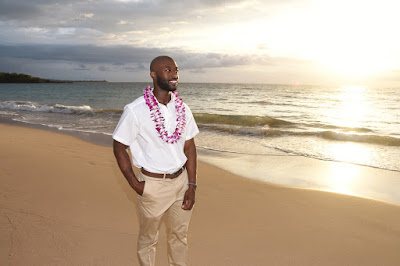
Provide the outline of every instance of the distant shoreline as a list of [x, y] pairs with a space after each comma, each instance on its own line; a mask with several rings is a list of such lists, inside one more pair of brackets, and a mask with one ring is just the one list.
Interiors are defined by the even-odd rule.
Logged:
[[33, 77], [29, 75], [25, 74], [11, 73], [0, 72], [0, 83], [68, 83], [89, 82], [108, 82], [105, 80], [59, 80], [45, 79], [37, 77]]

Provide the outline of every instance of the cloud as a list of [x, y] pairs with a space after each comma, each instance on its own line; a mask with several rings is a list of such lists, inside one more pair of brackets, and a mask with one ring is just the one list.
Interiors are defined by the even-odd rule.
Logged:
[[138, 48], [126, 46], [106, 46], [106, 47], [90, 45], [13, 45], [15, 46], [0, 45], [0, 58], [22, 58], [40, 61], [41, 60], [64, 61], [78, 62], [83, 64], [106, 63], [120, 65], [127, 64], [133, 62], [148, 62], [155, 56], [165, 51], [153, 48]]
[[27, 2], [29, 3], [25, 3], [22, 1], [16, 1], [0, 0], [0, 18], [5, 19], [13, 19], [26, 18], [38, 16], [40, 13], [40, 9], [37, 5]]
[[[54, 1], [50, 0], [0, 0], [0, 43], [26, 43], [92, 44], [112, 45], [117, 44], [133, 44], [145, 47], [159, 47], [178, 46], [181, 41], [189, 38], [193, 40], [203, 38], [197, 35], [197, 29], [215, 28], [221, 25], [227, 26], [238, 21], [246, 21], [260, 15], [264, 19], [267, 15], [262, 7], [265, 3], [255, 0], [235, 0], [231, 1], [219, 0], [194, 0], [184, 4], [179, 0], [150, 0], [142, 1], [138, 0], [118, 2], [114, 0], [91, 1], [69, 0]], [[41, 29], [32, 34], [27, 28]], [[275, 0], [269, 0], [274, 5], [281, 2]], [[232, 9], [231, 5], [237, 7]]]
[[[73, 27], [82, 26], [106, 32], [120, 32], [125, 30], [124, 26], [129, 26], [136, 25], [134, 30], [149, 29], [153, 29], [166, 26], [171, 23], [183, 26], [188, 25], [199, 17], [205, 17], [209, 22], [230, 18], [233, 20], [246, 18], [250, 6], [252, 11], [263, 3], [259, 1], [250, 1], [196, 0], [190, 1], [190, 4], [184, 4], [179, 0], [137, 1], [139, 0], [118, 2], [112, 0], [96, 1], [62, 0], [61, 1], [45, 0], [0, 0], [0, 21], [12, 21], [16, 27], [22, 27], [26, 26], [37, 27]], [[242, 5], [247, 4], [246, 8], [239, 8], [235, 11], [229, 11], [226, 15], [222, 14], [216, 15], [215, 12], [220, 12], [221, 8], [236, 5]], [[77, 25], [77, 21], [81, 22]], [[121, 27], [114, 27], [118, 25]]]
[[[0, 59], [23, 59], [35, 61], [57, 61], [72, 62], [83, 66], [87, 64], [108, 64], [116, 66], [123, 66], [130, 67], [132, 71], [132, 65], [148, 65], [153, 58], [159, 55], [170, 55], [177, 61], [180, 68], [191, 69], [217, 68], [243, 66], [254, 64], [261, 64], [265, 65], [277, 63], [276, 59], [267, 56], [241, 55], [233, 55], [217, 53], [199, 53], [189, 52], [179, 49], [142, 48], [129, 46], [105, 46], [83, 45], [0, 45]], [[279, 57], [279, 62], [283, 59]], [[141, 67], [136, 69], [142, 69]]]
[[[275, 80], [300, 79], [305, 75], [310, 80], [322, 77], [324, 69], [318, 68], [309, 61], [277, 56], [300, 56], [296, 53], [291, 53], [291, 45], [296, 47], [295, 51], [301, 51], [301, 44], [312, 38], [295, 38], [291, 34], [298, 23], [291, 23], [290, 19], [299, 9], [310, 10], [308, 6], [312, 0], [229, 0], [197, 0], [187, 1], [183, 5], [181, 0], [29, 0], [0, 0], [0, 70], [8, 72], [13, 71], [34, 74], [44, 77], [60, 78], [66, 76], [70, 79], [80, 79], [102, 77], [112, 80], [137, 80], [139, 76], [148, 78], [148, 64], [156, 56], [165, 54], [174, 57], [182, 71], [186, 71], [184, 76], [199, 81], [198, 77], [208, 80], [216, 81], [236, 78], [242, 82], [245, 78], [252, 80]], [[286, 14], [287, 30], [279, 23], [282, 14]], [[397, 73], [387, 78], [395, 81]], [[298, 29], [299, 36], [303, 37], [303, 29]], [[337, 24], [333, 23], [332, 31], [327, 32], [333, 32]], [[386, 42], [395, 47], [396, 42]], [[321, 39], [318, 34], [315, 44]]]
[[90, 70], [85, 64], [79, 64], [79, 66], [74, 68], [74, 70], [76, 70], [83, 71], [81, 70], [85, 71]]
[[50, 0], [32, 0], [28, 1], [24, 0], [0, 0], [0, 18], [8, 20], [13, 20], [17, 21], [22, 20], [26, 20], [39, 17], [44, 14], [49, 14], [53, 11], [50, 7], [59, 7], [57, 8], [60, 12], [69, 5], [74, 4], [78, 4], [82, 1], [76, 0], [62, 0], [57, 2]]
[[261, 43], [257, 45], [257, 48], [260, 50], [268, 50], [268, 46], [264, 44]]
[[76, 17], [76, 20], [84, 20], [91, 19], [95, 16], [94, 15], [93, 13], [80, 13], [82, 14], [78, 14], [80, 15]]
[[174, 58], [179, 65], [182, 82], [256, 82], [260, 83], [265, 82], [282, 83], [294, 81], [302, 83], [310, 83], [315, 78], [312, 63], [295, 59], [252, 55], [235, 55], [220, 53], [198, 53], [177, 49], [143, 48], [127, 46], [62, 45], [55, 45], [0, 45], [0, 72], [11, 72], [24, 73], [45, 78], [77, 80], [90, 80], [127, 81], [149, 81], [149, 64], [154, 57], [161, 55], [168, 55]]
[[190, 24], [186, 21], [173, 21], [172, 24], [175, 25], [183, 25]]
[[223, 82], [242, 81], [250, 79], [260, 82], [264, 80], [277, 80], [283, 75], [285, 80], [288, 76], [282, 74], [289, 69], [293, 74], [298, 69], [306, 69], [307, 62], [286, 58], [271, 57], [266, 55], [261, 56], [253, 55], [234, 55], [222, 53], [199, 53], [176, 49], [147, 48], [127, 46], [63, 45], [48, 44], [48, 45], [36, 44], [38, 45], [0, 45], [0, 71], [23, 73], [48, 78], [58, 79], [93, 80], [97, 79], [113, 81], [145, 81], [149, 79], [149, 64], [154, 57], [161, 55], [169, 55], [175, 59], [180, 69], [183, 80], [197, 82], [206, 81]]
[[102, 71], [106, 72], [104, 71], [109, 71], [109, 68], [105, 67], [107, 66], [102, 65], [98, 67], [98, 70]]

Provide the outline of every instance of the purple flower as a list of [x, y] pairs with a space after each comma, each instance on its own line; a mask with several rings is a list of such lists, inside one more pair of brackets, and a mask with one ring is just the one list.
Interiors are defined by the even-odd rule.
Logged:
[[175, 109], [178, 115], [176, 128], [173, 134], [169, 136], [165, 128], [164, 122], [165, 120], [160, 111], [159, 106], [152, 92], [152, 88], [150, 86], [144, 90], [144, 97], [146, 104], [150, 110], [150, 116], [155, 124], [155, 129], [159, 134], [161, 139], [162, 139], [167, 143], [173, 143], [177, 142], [180, 138], [184, 130], [186, 123], [185, 108], [183, 104], [183, 99], [178, 98], [178, 94], [176, 91], [172, 92], [175, 97]]

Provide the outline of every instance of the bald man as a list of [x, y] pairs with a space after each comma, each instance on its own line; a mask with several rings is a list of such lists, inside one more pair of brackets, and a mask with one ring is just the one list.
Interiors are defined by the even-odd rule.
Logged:
[[[167, 214], [168, 242], [168, 257], [170, 265], [187, 265], [188, 259], [187, 230], [195, 201], [197, 158], [197, 154], [194, 137], [199, 131], [189, 107], [179, 98], [176, 92], [178, 85], [178, 67], [175, 61], [167, 56], [159, 56], [152, 60], [150, 67], [150, 75], [153, 80], [153, 88], [144, 89], [144, 95], [125, 106], [124, 111], [113, 134], [113, 141], [114, 154], [120, 169], [129, 184], [137, 194], [138, 203], [140, 212], [140, 228], [137, 247], [138, 257], [140, 265], [154, 265], [156, 248], [160, 223], [162, 217]], [[132, 157], [132, 163], [140, 169], [138, 176], [134, 174], [129, 156], [127, 152], [129, 146]]]

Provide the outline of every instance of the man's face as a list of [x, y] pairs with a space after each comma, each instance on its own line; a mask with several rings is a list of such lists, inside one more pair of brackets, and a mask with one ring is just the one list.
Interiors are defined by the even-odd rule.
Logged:
[[174, 91], [177, 89], [178, 85], [178, 79], [179, 77], [178, 72], [178, 68], [174, 60], [169, 59], [165, 59], [158, 64], [155, 72], [157, 85], [162, 89], [168, 91]]

